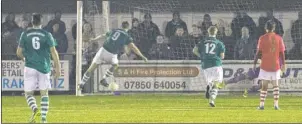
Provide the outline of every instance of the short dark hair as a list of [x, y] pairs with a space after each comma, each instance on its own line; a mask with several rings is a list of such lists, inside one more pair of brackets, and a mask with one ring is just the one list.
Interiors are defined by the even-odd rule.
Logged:
[[173, 13], [173, 17], [176, 16], [180, 17], [180, 13], [178, 11], [174, 11]]
[[136, 18], [133, 18], [132, 21], [132, 25], [135, 21], [139, 22], [140, 21]]
[[122, 24], [122, 28], [124, 29], [129, 28], [129, 24], [128, 21], [123, 21]]
[[39, 25], [41, 25], [42, 21], [41, 23], [42, 19], [42, 15], [38, 13], [33, 13], [32, 16], [32, 24], [36, 26]]
[[58, 10], [54, 12], [55, 16], [57, 14], [61, 14], [63, 13], [59, 10]]
[[265, 29], [271, 31], [273, 31], [275, 29], [275, 25], [276, 25], [274, 21], [272, 20], [268, 20], [265, 25]]
[[212, 17], [208, 14], [206, 14], [205, 13], [204, 18], [206, 17], [210, 18]]
[[149, 17], [152, 19], [152, 17], [150, 13], [145, 13], [144, 18], [145, 20], [148, 16]]

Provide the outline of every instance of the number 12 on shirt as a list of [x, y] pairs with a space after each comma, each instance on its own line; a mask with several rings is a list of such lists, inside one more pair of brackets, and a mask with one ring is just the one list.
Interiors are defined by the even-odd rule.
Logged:
[[212, 43], [206, 43], [205, 45], [206, 49], [206, 51], [205, 49], [206, 54], [215, 54], [215, 51], [214, 51], [216, 47], [216, 44]]

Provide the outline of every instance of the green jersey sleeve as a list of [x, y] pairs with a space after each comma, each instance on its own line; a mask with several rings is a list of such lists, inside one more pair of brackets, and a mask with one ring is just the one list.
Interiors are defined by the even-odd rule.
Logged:
[[219, 42], [219, 45], [220, 53], [225, 53], [225, 45], [221, 42]]
[[24, 48], [25, 44], [25, 36], [23, 31], [22, 33], [19, 40], [19, 47]]
[[108, 31], [105, 35], [107, 38], [111, 33], [111, 31]]
[[56, 41], [55, 40], [51, 34], [52, 33], [48, 33], [47, 43], [49, 47], [53, 47], [57, 45]]
[[133, 40], [131, 36], [128, 36], [127, 41], [126, 39], [125, 45], [127, 45], [133, 42]]
[[200, 43], [199, 41], [197, 45], [196, 45], [198, 49], [198, 51], [201, 55], [202, 54], [203, 44], [203, 42], [201, 40]]

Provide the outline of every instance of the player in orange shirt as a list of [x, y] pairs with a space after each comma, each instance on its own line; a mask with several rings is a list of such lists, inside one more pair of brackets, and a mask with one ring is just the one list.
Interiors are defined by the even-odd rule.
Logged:
[[[281, 77], [281, 69], [284, 73], [286, 67], [285, 60], [285, 53], [284, 55], [285, 48], [282, 37], [274, 33], [275, 27], [275, 22], [270, 20], [266, 23], [265, 27], [267, 33], [263, 35], [259, 38], [258, 44], [257, 51], [254, 61], [254, 70], [256, 67], [257, 61], [260, 57], [262, 61], [260, 65], [260, 70], [259, 74], [258, 79], [262, 80], [262, 88], [260, 94], [260, 107], [259, 105], [258, 109], [263, 110], [264, 108], [264, 102], [267, 95], [268, 83], [272, 83], [274, 90], [273, 88], [274, 100], [274, 106], [275, 110], [279, 109], [278, 103], [279, 95], [279, 90], [278, 81]], [[281, 61], [279, 61], [279, 56], [281, 59]], [[282, 63], [281, 68], [280, 67], [280, 63], [281, 65]]]

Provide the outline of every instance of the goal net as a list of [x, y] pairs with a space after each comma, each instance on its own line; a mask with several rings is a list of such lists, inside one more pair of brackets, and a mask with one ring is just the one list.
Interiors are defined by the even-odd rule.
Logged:
[[[226, 81], [242, 74], [250, 71], [252, 67], [252, 62], [255, 52], [258, 38], [265, 33], [264, 25], [267, 20], [273, 19], [278, 24], [275, 32], [283, 37], [287, 51], [288, 66], [285, 78], [280, 81], [282, 91], [301, 91], [302, 85], [301, 72], [301, 59], [302, 55], [301, 51], [302, 37], [300, 27], [302, 24], [302, 13], [300, 13], [300, 20], [298, 14], [302, 7], [301, 1], [297, 0], [291, 0], [287, 1], [281, 0], [205, 0], [123, 0], [98, 1], [88, 0], [84, 7], [87, 14], [83, 17], [93, 24], [93, 29], [97, 35], [107, 32], [108, 30], [120, 28], [123, 21], [128, 21], [130, 25], [129, 33], [140, 50], [150, 61], [145, 63], [133, 53], [127, 54], [119, 53], [120, 66], [115, 73], [115, 77], [108, 80], [109, 83], [114, 82], [118, 84], [120, 92], [175, 92], [179, 93], [190, 92], [200, 92], [205, 90], [206, 84], [200, 64], [199, 58], [192, 53], [194, 46], [200, 41], [208, 36], [207, 29], [210, 26], [215, 25], [218, 29], [217, 39], [221, 40], [226, 46], [224, 65], [224, 80]], [[92, 88], [89, 92], [93, 93], [110, 91], [110, 89], [103, 87], [98, 83], [106, 70], [111, 66], [105, 63], [96, 70], [90, 84], [87, 84]], [[242, 91], [246, 88], [250, 88], [257, 84], [257, 80], [244, 80], [227, 85], [222, 91]], [[98, 40], [98, 45], [101, 46], [105, 39]]]

